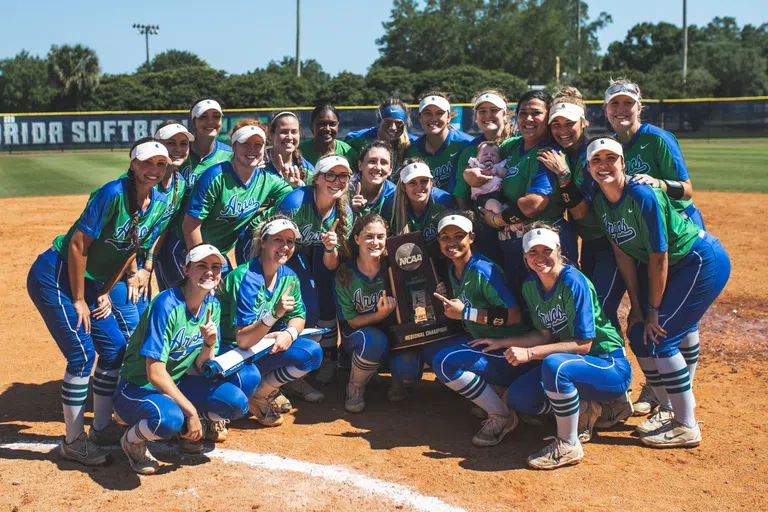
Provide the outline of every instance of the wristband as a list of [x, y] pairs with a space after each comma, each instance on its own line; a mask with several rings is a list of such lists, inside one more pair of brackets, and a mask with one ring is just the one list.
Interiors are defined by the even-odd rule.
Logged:
[[276, 323], [277, 319], [274, 315], [273, 309], [269, 309], [264, 315], [261, 319], [262, 323], [267, 326], [271, 327]]
[[462, 320], [473, 322], [477, 323], [477, 319], [479, 310], [475, 308], [472, 308], [468, 303], [464, 308], [462, 312]]
[[507, 324], [508, 317], [509, 313], [507, 308], [501, 307], [490, 307], [487, 311], [486, 325], [493, 326], [503, 326]]
[[571, 180], [566, 186], [561, 188], [561, 198], [567, 209], [573, 208], [579, 204], [584, 198], [578, 186], [576, 185], [575, 180]]
[[515, 202], [507, 206], [501, 213], [502, 219], [508, 224], [515, 224], [527, 221], [531, 219], [526, 216]]
[[298, 331], [295, 327], [291, 326], [289, 326], [285, 331], [291, 336], [292, 340], [292, 342], [297, 340], [295, 339], [297, 339], [299, 335]]
[[665, 183], [667, 188], [666, 193], [670, 199], [678, 200], [684, 198], [684, 189], [683, 185], [680, 181], [664, 179], [665, 180], [660, 180]]
[[649, 304], [647, 306], [647, 313], [659, 312], [659, 307], [654, 307]]
[[334, 249], [329, 250], [326, 248], [324, 248], [324, 252], [327, 253], [331, 253], [336, 252], [337, 248], [337, 247], [332, 248]]
[[145, 257], [145, 261], [153, 261], [154, 259], [154, 254], [152, 253], [147, 253]]

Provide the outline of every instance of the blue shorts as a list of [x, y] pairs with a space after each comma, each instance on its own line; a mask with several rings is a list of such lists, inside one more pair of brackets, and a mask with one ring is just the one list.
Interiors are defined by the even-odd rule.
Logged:
[[625, 292], [626, 288], [617, 266], [612, 248], [609, 241], [605, 237], [594, 240], [586, 241], [582, 240], [580, 266], [582, 272], [594, 285], [600, 305], [610, 322], [618, 332], [623, 333], [618, 318], [618, 309]]
[[438, 353], [446, 349], [467, 343], [473, 339], [470, 334], [461, 334], [443, 340], [437, 341], [414, 347], [390, 351], [390, 359], [389, 364], [393, 380], [401, 382], [413, 382], [419, 380], [421, 377], [424, 364], [428, 364], [434, 368], [433, 361]]
[[[51, 248], [39, 256], [33, 264], [27, 278], [27, 288], [29, 295], [45, 322], [48, 329], [67, 361], [66, 373], [76, 376], [87, 376], [91, 374], [97, 352], [99, 356], [98, 365], [100, 369], [107, 371], [120, 369], [127, 341], [120, 328], [114, 313], [110, 313], [105, 319], [96, 320], [91, 315], [91, 331], [88, 335], [82, 325], [76, 330], [77, 316], [74, 308], [69, 281], [68, 265], [60, 256], [58, 252]], [[84, 282], [85, 300], [92, 312], [102, 284], [86, 278]]]
[[516, 366], [510, 365], [503, 354], [505, 350], [501, 349], [484, 353], [481, 348], [474, 348], [466, 344], [449, 347], [439, 352], [435, 357], [433, 363], [433, 368], [436, 376], [442, 383], [446, 384], [457, 379], [467, 370], [482, 377], [491, 384], [507, 387], [517, 378], [540, 365], [539, 361]]

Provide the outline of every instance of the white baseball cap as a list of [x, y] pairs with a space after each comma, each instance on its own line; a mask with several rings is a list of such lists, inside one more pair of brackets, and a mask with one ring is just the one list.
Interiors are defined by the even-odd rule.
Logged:
[[570, 103], [557, 103], [551, 107], [548, 122], [549, 125], [556, 117], [562, 117], [568, 120], [576, 122], [585, 117], [585, 113], [583, 108], [577, 105]]
[[404, 167], [400, 174], [400, 180], [404, 183], [408, 183], [414, 179], [420, 177], [426, 177], [432, 179], [433, 177], [430, 168], [425, 163], [419, 162], [414, 162]]
[[207, 257], [212, 255], [216, 255], [222, 265], [226, 265], [227, 261], [218, 249], [214, 246], [210, 244], [199, 244], [188, 251], [186, 258], [186, 264], [188, 265], [193, 262], [197, 262], [201, 261]]
[[600, 151], [606, 150], [612, 152], [617, 155], [623, 157], [623, 147], [618, 141], [608, 138], [600, 138], [602, 139], [597, 139], [590, 143], [587, 149], [586, 156], [587, 161], [590, 161], [594, 154]]
[[451, 108], [448, 100], [440, 96], [435, 95], [431, 95], [425, 97], [420, 101], [418, 110], [420, 114], [424, 108], [429, 105], [434, 105], [443, 110], [449, 112]]
[[301, 234], [298, 229], [295, 223], [287, 219], [276, 219], [269, 222], [261, 229], [260, 236], [262, 240], [267, 236], [276, 234], [286, 230], [291, 230], [297, 238], [301, 238]]
[[190, 142], [193, 142], [195, 139], [194, 135], [188, 131], [184, 125], [176, 123], [168, 125], [162, 127], [156, 131], [154, 137], [161, 140], [168, 140], [172, 138], [178, 134], [184, 134]]
[[168, 151], [164, 145], [155, 141], [147, 141], [133, 148], [130, 153], [130, 160], [137, 159], [141, 161], [145, 161], [150, 158], [157, 156], [161, 156], [165, 158], [166, 161], [169, 165], [171, 162]]
[[346, 158], [342, 156], [337, 155], [333, 155], [319, 159], [315, 168], [316, 172], [324, 174], [334, 168], [339, 166], [344, 168], [351, 173], [352, 171], [350, 166]]
[[638, 103], [640, 102], [640, 91], [638, 86], [633, 83], [615, 83], [606, 90], [604, 97], [604, 103], [606, 104], [615, 97], [623, 95], [631, 98]]
[[191, 113], [192, 117], [197, 118], [201, 117], [205, 112], [212, 109], [224, 114], [220, 105], [216, 100], [210, 99], [204, 99], [199, 102], [191, 109]]
[[505, 101], [498, 95], [491, 93], [486, 93], [477, 97], [474, 103], [474, 109], [476, 110], [480, 104], [488, 102], [501, 109], [505, 112], [507, 112], [507, 105]]
[[252, 125], [243, 126], [234, 132], [231, 137], [231, 143], [245, 143], [249, 138], [253, 136], [257, 136], [262, 139], [262, 143], [266, 143], [266, 135], [262, 128], [258, 126]]
[[528, 252], [532, 248], [538, 245], [542, 245], [551, 249], [554, 250], [560, 245], [560, 239], [558, 234], [550, 229], [542, 228], [537, 228], [527, 232], [523, 237], [523, 248], [524, 252]]
[[467, 233], [473, 232], [473, 225], [472, 221], [468, 218], [462, 215], [449, 215], [444, 217], [439, 221], [438, 226], [438, 233], [442, 231], [445, 227], [450, 226], [455, 226]]

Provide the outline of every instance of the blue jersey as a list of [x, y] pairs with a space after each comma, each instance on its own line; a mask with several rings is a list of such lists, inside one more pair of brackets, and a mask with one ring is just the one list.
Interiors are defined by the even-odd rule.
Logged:
[[[302, 166], [306, 173], [306, 178], [305, 183], [310, 183], [315, 173], [315, 168], [307, 159], [302, 157]], [[280, 173], [277, 169], [274, 163], [271, 160], [266, 162], [265, 169], [282, 177]]]
[[449, 129], [446, 139], [441, 147], [434, 153], [428, 152], [426, 148], [426, 136], [422, 136], [410, 146], [406, 154], [407, 157], [421, 157], [431, 169], [434, 181], [434, 186], [452, 193], [455, 186], [459, 155], [466, 144], [472, 141], [472, 137], [465, 133], [454, 129]]
[[[335, 205], [326, 219], [320, 219], [316, 206], [313, 186], [305, 186], [295, 189], [283, 198], [276, 208], [276, 213], [288, 216], [295, 222], [302, 236], [296, 240], [296, 246], [305, 247], [311, 246], [322, 247], [321, 234], [329, 232], [338, 214]], [[352, 210], [347, 205], [348, 226], [352, 227], [353, 219]]]

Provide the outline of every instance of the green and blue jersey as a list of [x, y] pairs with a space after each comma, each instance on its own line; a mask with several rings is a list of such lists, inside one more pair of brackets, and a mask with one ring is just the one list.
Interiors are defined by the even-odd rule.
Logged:
[[464, 146], [471, 141], [472, 137], [465, 133], [454, 129], [449, 129], [446, 139], [441, 147], [433, 153], [428, 152], [426, 148], [426, 136], [422, 136], [410, 145], [406, 153], [406, 158], [417, 157], [423, 159], [430, 169], [433, 176], [434, 186], [452, 194], [456, 181], [456, 175], [459, 155]]
[[[134, 246], [131, 236], [132, 222], [128, 198], [129, 178], [125, 177], [111, 182], [92, 192], [84, 210], [77, 222], [70, 228], [67, 234], [56, 237], [53, 242], [53, 247], [67, 262], [69, 244], [76, 229], [94, 239], [89, 248], [85, 272], [85, 278], [97, 281], [105, 281], [122, 267], [131, 254]], [[150, 249], [164, 227], [162, 220], [166, 213], [168, 204], [166, 196], [153, 187], [150, 193], [150, 205], [144, 210], [139, 210], [137, 232], [143, 251]]]
[[[599, 187], [590, 174], [587, 166], [586, 155], [587, 143], [585, 141], [576, 153], [568, 154], [568, 162], [572, 173], [572, 177], [582, 194], [586, 202], [590, 205], [599, 191]], [[591, 241], [606, 237], [602, 230], [601, 223], [593, 207], [590, 206], [583, 218], [578, 220], [571, 218], [571, 222], [575, 227], [578, 234], [584, 241]]]
[[612, 325], [601, 308], [593, 284], [573, 266], [567, 265], [562, 270], [554, 286], [549, 291], [545, 292], [537, 275], [532, 274], [523, 282], [522, 293], [529, 310], [534, 327], [538, 330], [549, 330], [554, 336], [556, 342], [571, 340], [592, 340], [589, 355], [596, 356], [608, 354], [624, 346], [624, 340]]
[[[306, 158], [302, 157], [301, 165], [304, 170], [306, 174], [306, 183], [311, 183], [313, 177], [315, 173], [315, 169], [313, 164], [309, 162]], [[281, 177], [282, 176], [272, 160], [268, 160], [265, 164], [265, 169]]]
[[[297, 239], [295, 244], [299, 247], [322, 247], [321, 235], [331, 230], [333, 224], [339, 214], [334, 206], [329, 214], [325, 219], [321, 219], [316, 206], [313, 186], [304, 186], [293, 190], [283, 198], [276, 208], [276, 213], [285, 215], [292, 219], [297, 226], [302, 237]], [[353, 225], [353, 211], [347, 206], [346, 213], [349, 227]]]
[[[394, 202], [396, 189], [396, 185], [389, 180], [385, 180], [382, 185], [382, 190], [378, 197], [364, 206], [358, 214], [360, 216], [370, 213], [376, 213], [389, 222], [393, 215], [394, 211]], [[358, 179], [350, 185], [350, 191], [349, 195], [350, 201], [354, 195], [354, 191], [359, 180], [359, 174]]]
[[186, 182], [187, 188], [187, 194], [191, 193], [197, 181], [209, 168], [220, 163], [230, 161], [233, 155], [233, 149], [228, 145], [217, 141], [214, 141], [213, 150], [207, 156], [201, 157], [195, 153], [191, 148], [187, 160], [179, 167], [180, 173]]
[[601, 227], [609, 239], [615, 242], [620, 249], [636, 260], [647, 263], [651, 254], [656, 253], [668, 252], [669, 265], [674, 265], [687, 255], [701, 233], [700, 228], [690, 221], [684, 218], [676, 211], [666, 193], [660, 189], [655, 189], [648, 185], [627, 180], [621, 198], [612, 205], [601, 192], [593, 201], [593, 207], [602, 223]]
[[[357, 169], [358, 152], [350, 145], [343, 141], [336, 139], [334, 154], [345, 157], [353, 169]], [[317, 162], [323, 155], [315, 150], [313, 146], [313, 139], [312, 139], [299, 143], [299, 149], [303, 157], [310, 162], [313, 166], [317, 165]]]
[[453, 196], [449, 193], [433, 186], [429, 197], [427, 206], [421, 214], [417, 216], [409, 202], [407, 210], [408, 212], [408, 224], [410, 232], [421, 231], [424, 239], [427, 244], [436, 241], [438, 233], [437, 227], [440, 219], [446, 211], [454, 210], [455, 206]]
[[476, 158], [479, 151], [479, 145], [486, 141], [485, 136], [481, 134], [466, 144], [459, 154], [455, 175], [455, 185], [452, 194], [454, 197], [466, 199], [468, 202], [471, 198], [471, 188], [463, 176], [464, 171], [468, 166], [469, 158]]
[[161, 220], [161, 232], [170, 226], [175, 220], [177, 216], [183, 216], [183, 211], [182, 206], [186, 192], [186, 181], [181, 177], [179, 173], [174, 173], [171, 183], [167, 189], [160, 183], [155, 187], [166, 196], [168, 203], [166, 211]]
[[[341, 264], [346, 266], [349, 283], [343, 286], [339, 283], [338, 279], [334, 279], [334, 293], [337, 315], [342, 328], [347, 334], [351, 334], [348, 322], [360, 315], [378, 312], [377, 304], [384, 291], [388, 291], [386, 275], [381, 271], [371, 279], [358, 269], [356, 258]], [[395, 322], [396, 316], [394, 311], [378, 325], [388, 325]]]
[[272, 290], [267, 288], [260, 259], [253, 258], [227, 274], [217, 292], [217, 296], [221, 304], [222, 311], [221, 330], [223, 343], [236, 345], [236, 329], [255, 324], [268, 312], [274, 313], [274, 309], [289, 286], [293, 284], [290, 294], [295, 300], [294, 309], [278, 319], [271, 331], [284, 330], [291, 319], [298, 318], [306, 318], [306, 312], [302, 299], [300, 283], [296, 274], [285, 265], [281, 265], [277, 271], [276, 282]]
[[[172, 380], [176, 383], [194, 363], [204, 344], [204, 339], [199, 328], [206, 323], [208, 310], [211, 310], [211, 322], [219, 325], [221, 314], [221, 308], [218, 300], [207, 293], [199, 310], [195, 315], [189, 312], [181, 288], [170, 288], [160, 293], [153, 299], [142, 317], [127, 346], [120, 374], [122, 378], [138, 386], [148, 389], [154, 389], [147, 376], [146, 367], [146, 357], [166, 364], [166, 369]], [[217, 353], [221, 337], [220, 332], [212, 352]]]

